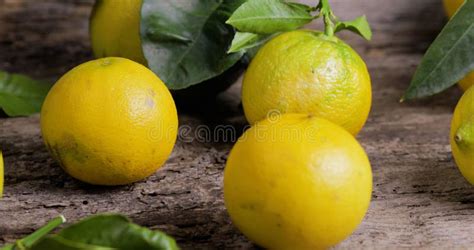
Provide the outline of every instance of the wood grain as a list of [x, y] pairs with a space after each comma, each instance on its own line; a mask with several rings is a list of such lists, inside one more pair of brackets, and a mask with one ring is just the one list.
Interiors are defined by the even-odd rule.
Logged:
[[[373, 26], [375, 39], [369, 43], [347, 33], [341, 34], [361, 55], [368, 64], [373, 79], [373, 107], [369, 120], [358, 138], [370, 157], [374, 175], [373, 199], [365, 220], [354, 234], [335, 248], [470, 248], [474, 246], [474, 188], [465, 181], [456, 168], [451, 155], [448, 137], [451, 115], [461, 91], [454, 88], [441, 95], [421, 101], [400, 104], [398, 100], [407, 86], [422, 55], [441, 28], [445, 20], [440, 0], [363, 0], [353, 1], [333, 0], [336, 13], [346, 19], [365, 13]], [[31, 232], [56, 215], [63, 214], [72, 222], [81, 217], [101, 212], [120, 212], [128, 215], [139, 224], [164, 230], [178, 239], [179, 244], [185, 249], [251, 249], [255, 247], [233, 227], [225, 211], [222, 198], [222, 174], [232, 142], [224, 141], [180, 140], [165, 167], [146, 180], [127, 186], [108, 188], [89, 186], [68, 177], [50, 157], [42, 143], [37, 116], [23, 118], [0, 119], [0, 144], [4, 152], [6, 168], [5, 196], [0, 202], [0, 243], [10, 242]], [[0, 0], [0, 68], [8, 71], [28, 74], [38, 78], [53, 81], [72, 67], [91, 58], [88, 36], [88, 19], [92, 0]], [[246, 124], [239, 107], [239, 85], [235, 84], [230, 90], [218, 97], [214, 104], [192, 109], [181, 108], [180, 123], [195, 131], [202, 124], [214, 127], [220, 124], [230, 124], [241, 130]]]

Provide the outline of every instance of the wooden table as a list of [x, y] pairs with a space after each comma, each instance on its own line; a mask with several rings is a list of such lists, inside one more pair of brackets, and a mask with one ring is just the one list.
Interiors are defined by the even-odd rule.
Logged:
[[[372, 203], [364, 221], [355, 233], [336, 248], [396, 248], [400, 247], [429, 248], [474, 247], [474, 188], [465, 181], [456, 168], [451, 155], [448, 136], [452, 111], [461, 93], [455, 88], [440, 95], [422, 101], [403, 103], [398, 102], [412, 75], [423, 53], [440, 30], [445, 21], [440, 0], [362, 0], [354, 1], [332, 0], [337, 14], [346, 19], [365, 13], [373, 26], [375, 36], [370, 44], [348, 33], [341, 34], [366, 60], [373, 79], [373, 108], [366, 126], [358, 137], [370, 157], [374, 175], [374, 187]], [[222, 197], [222, 174], [228, 152], [232, 146], [232, 142], [178, 142], [172, 155], [165, 167], [146, 180], [127, 186], [108, 188], [90, 186], [79, 182], [66, 175], [50, 157], [41, 140], [38, 116], [20, 118], [0, 119], [0, 141], [5, 157], [6, 171], [5, 196], [0, 202], [0, 243], [10, 242], [31, 232], [56, 215], [64, 214], [71, 222], [88, 215], [103, 212], [118, 212], [126, 214], [139, 224], [162, 229], [175, 237], [184, 249], [211, 249], [256, 248], [233, 227], [225, 210]], [[72, 67], [91, 58], [88, 36], [88, 18], [93, 0], [0, 0], [0, 69], [12, 72], [25, 73], [37, 78], [53, 81]], [[180, 112], [180, 123], [195, 128], [200, 124], [214, 126], [218, 124], [230, 124], [240, 128], [246, 124], [239, 107], [239, 83], [218, 98], [218, 104], [199, 110]]]

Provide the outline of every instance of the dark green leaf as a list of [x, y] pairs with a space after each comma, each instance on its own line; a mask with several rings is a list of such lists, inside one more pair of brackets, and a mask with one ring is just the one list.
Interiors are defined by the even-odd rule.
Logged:
[[229, 19], [227, 23], [231, 25], [242, 32], [261, 34], [272, 34], [277, 32], [290, 31], [299, 28], [313, 20], [310, 7], [294, 3], [287, 3], [281, 0], [250, 0], [240, 6]]
[[413, 78], [411, 84], [401, 100], [419, 98], [429, 96], [440, 92], [448, 88], [453, 85], [474, 69], [474, 0], [467, 0], [454, 17], [448, 23], [427, 51]]
[[33, 114], [39, 112], [44, 99], [52, 85], [49, 84], [41, 83], [26, 76], [17, 74], [11, 74], [0, 71], [0, 106], [8, 116], [21, 116]]
[[44, 238], [32, 247], [30, 250], [116, 250], [116, 248], [105, 247], [86, 244], [80, 242], [76, 242], [65, 239], [62, 237], [57, 235], [55, 236], [48, 236]]
[[251, 61], [256, 55], [260, 49], [264, 44], [261, 45], [256, 47], [251, 47], [253, 48], [246, 49], [246, 52], [243, 58], [244, 60], [242, 61], [246, 62], [247, 65], [250, 64]]
[[100, 215], [87, 218], [79, 222], [64, 229], [56, 235], [47, 237], [44, 241], [41, 241], [32, 248], [32, 250], [81, 249], [113, 249], [130, 250], [134, 249], [151, 250], [170, 250], [179, 249], [174, 239], [159, 231], [153, 231], [130, 222], [126, 217], [119, 215]]
[[261, 45], [267, 41], [271, 36], [269, 35], [262, 35], [251, 33], [237, 32], [235, 35], [228, 53], [240, 52], [244, 52], [251, 48], [253, 48]]
[[234, 29], [224, 23], [230, 16], [245, 0], [169, 0], [165, 1], [149, 0], [143, 0], [141, 22], [141, 29], [142, 47], [150, 69], [156, 73], [166, 84], [171, 89], [182, 89], [199, 83], [219, 75], [239, 61], [243, 53], [226, 54], [234, 35]]
[[350, 21], [337, 22], [335, 29], [335, 33], [344, 30], [349, 30], [361, 36], [367, 40], [371, 40], [372, 36], [372, 32], [369, 24], [366, 18], [366, 16], [362, 16]]

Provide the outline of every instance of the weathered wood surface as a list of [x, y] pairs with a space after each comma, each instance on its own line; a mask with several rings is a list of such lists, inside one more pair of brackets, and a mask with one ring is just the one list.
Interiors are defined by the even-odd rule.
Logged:
[[[374, 176], [373, 200], [365, 220], [355, 233], [337, 247], [342, 248], [396, 248], [401, 247], [424, 248], [474, 247], [474, 188], [467, 184], [456, 168], [450, 152], [448, 136], [451, 113], [461, 92], [454, 88], [446, 93], [423, 101], [399, 104], [399, 99], [407, 85], [423, 52], [442, 27], [444, 19], [440, 0], [361, 0], [355, 1], [333, 0], [337, 13], [344, 18], [351, 18], [365, 12], [373, 26], [375, 35], [371, 44], [348, 34], [343, 35], [367, 61], [373, 80], [373, 108], [366, 126], [358, 138], [371, 158]], [[210, 249], [255, 248], [232, 225], [225, 211], [222, 196], [222, 174], [227, 154], [233, 144], [228, 142], [178, 142], [172, 156], [164, 168], [146, 180], [132, 185], [112, 188], [94, 187], [76, 181], [67, 176], [49, 156], [41, 140], [38, 117], [0, 119], [0, 141], [5, 157], [6, 171], [5, 196], [0, 202], [0, 243], [9, 242], [29, 233], [56, 215], [63, 214], [72, 221], [84, 216], [101, 212], [120, 212], [128, 215], [140, 224], [164, 230], [175, 236], [184, 249]], [[66, 0], [31, 1], [27, 0], [0, 0], [0, 69], [29, 74], [38, 78], [53, 80], [75, 65], [91, 58], [87, 30], [87, 23], [92, 1]], [[220, 97], [215, 107], [180, 114], [180, 123], [196, 128], [197, 124], [232, 124], [239, 128], [246, 124], [239, 109], [239, 86], [235, 85], [229, 91]]]

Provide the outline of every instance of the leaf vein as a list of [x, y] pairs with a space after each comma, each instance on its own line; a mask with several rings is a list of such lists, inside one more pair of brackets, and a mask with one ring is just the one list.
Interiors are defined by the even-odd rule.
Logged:
[[276, 17], [268, 16], [264, 16], [262, 17], [253, 17], [236, 19], [231, 21], [231, 23], [242, 22], [242, 21], [255, 20], [266, 20], [271, 19], [271, 20], [275, 19], [294, 20], [312, 20], [312, 17], [290, 17], [282, 16]]
[[[456, 42], [447, 52], [443, 58], [438, 62], [434, 68], [420, 83], [422, 83], [424, 82], [431, 77], [432, 74], [437, 71], [437, 70], [449, 57], [450, 52], [455, 49], [460, 42], [462, 40], [463, 40], [466, 35], [470, 33], [471, 29], [474, 27], [474, 23], [472, 23], [467, 29], [466, 31]], [[420, 86], [423, 86], [419, 84], [414, 88], [415, 90], [419, 89]]]
[[193, 39], [189, 46], [180, 57], [176, 66], [172, 72], [171, 76], [172, 75], [175, 75], [178, 68], [182, 63], [187, 54], [192, 50], [197, 42], [201, 36], [203, 32], [203, 28], [205, 27], [209, 20], [213, 15], [218, 8], [225, 2], [221, 1], [212, 11], [211, 13], [206, 19], [203, 23], [203, 24], [200, 28], [198, 33], [195, 39]]

